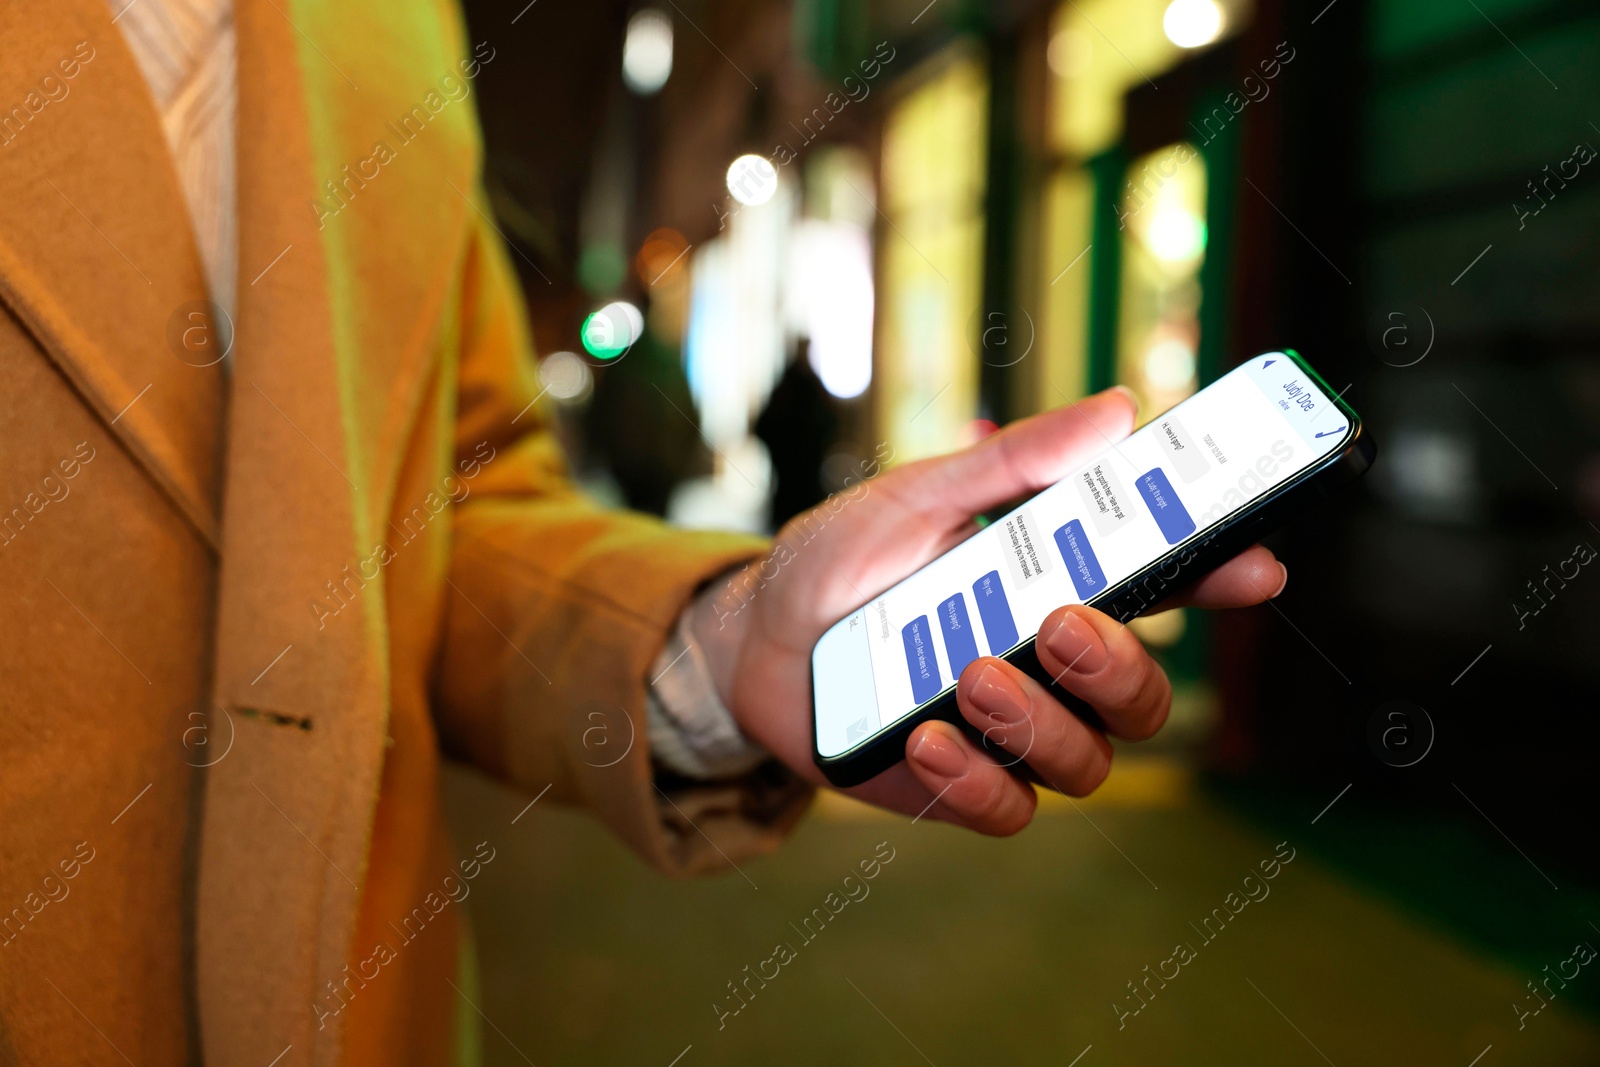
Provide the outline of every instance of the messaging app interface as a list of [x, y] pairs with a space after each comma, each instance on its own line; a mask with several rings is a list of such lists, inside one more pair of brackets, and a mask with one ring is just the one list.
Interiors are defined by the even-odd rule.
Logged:
[[[1256, 357], [1145, 426], [853, 614], [818, 644], [816, 673], [819, 752], [834, 756], [903, 717], [953, 684], [965, 666], [980, 655], [1001, 655], [1035, 634], [1047, 614], [1064, 604], [1087, 602], [1336, 448], [1350, 432], [1347, 419], [1305, 371], [1281, 353]], [[876, 693], [876, 711], [865, 710], [863, 686]]]

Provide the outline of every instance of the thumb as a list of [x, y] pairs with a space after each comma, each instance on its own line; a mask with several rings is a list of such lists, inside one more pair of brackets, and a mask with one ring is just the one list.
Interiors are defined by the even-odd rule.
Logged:
[[1014, 423], [962, 451], [909, 464], [897, 471], [897, 494], [924, 515], [939, 522], [963, 522], [978, 513], [1053, 485], [1098, 452], [1115, 446], [1132, 431], [1138, 404], [1129, 388], [1117, 385], [1071, 406], [1059, 407]]

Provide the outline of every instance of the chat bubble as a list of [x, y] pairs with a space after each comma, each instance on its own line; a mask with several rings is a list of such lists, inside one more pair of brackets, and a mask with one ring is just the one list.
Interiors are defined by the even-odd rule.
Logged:
[[1019, 635], [998, 570], [988, 573], [973, 584], [973, 592], [988, 640], [991, 653], [997, 655], [1002, 654], [1018, 643]]
[[1171, 467], [1175, 468], [1183, 482], [1191, 483], [1204, 476], [1209, 468], [1209, 460], [1177, 418], [1168, 415], [1157, 419], [1153, 434]]
[[1073, 479], [1083, 504], [1095, 523], [1097, 531], [1102, 535], [1110, 534], [1126, 525], [1133, 518], [1125, 503], [1128, 498], [1124, 485], [1108, 461], [1094, 464], [1075, 475]]
[[995, 528], [1007, 550], [1005, 555], [1017, 589], [1027, 588], [1051, 569], [1052, 564], [1047, 552], [1041, 550], [1037, 543], [1038, 526], [1030, 509], [1026, 507], [1019, 509]]
[[1158, 467], [1147, 472], [1139, 478], [1136, 484], [1152, 516], [1169, 544], [1176, 544], [1195, 531], [1196, 523], [1186, 510], [1163, 470]]
[[939, 605], [938, 613], [952, 678], [958, 678], [965, 667], [978, 657], [976, 642], [963, 595], [958, 592]]
[[1080, 598], [1086, 602], [1104, 591], [1107, 584], [1104, 572], [1079, 520], [1073, 519], [1055, 532], [1055, 540], [1067, 566], [1069, 575]]
[[902, 634], [908, 669], [914, 698], [918, 704], [926, 702], [938, 693], [942, 687], [939, 670], [932, 647], [927, 616], [920, 616], [903, 628]]

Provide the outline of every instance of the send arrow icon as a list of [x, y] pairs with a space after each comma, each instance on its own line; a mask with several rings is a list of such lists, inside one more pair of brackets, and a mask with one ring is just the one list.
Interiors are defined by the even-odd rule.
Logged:
[[866, 736], [870, 733], [870, 727], [868, 717], [863, 718], [849, 725], [847, 729], [847, 741], [852, 742]]
[[1277, 360], [1271, 359], [1267, 359], [1263, 364], [1262, 370], [1271, 366]]

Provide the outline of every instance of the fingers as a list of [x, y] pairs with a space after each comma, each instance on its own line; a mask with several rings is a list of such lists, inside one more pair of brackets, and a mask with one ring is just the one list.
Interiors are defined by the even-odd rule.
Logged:
[[958, 703], [967, 721], [983, 732], [985, 744], [1003, 765], [1024, 762], [1048, 785], [1071, 796], [1086, 796], [1105, 780], [1111, 765], [1112, 749], [1106, 738], [1067, 709], [1039, 683], [1003, 660], [987, 657], [970, 664], [960, 678], [957, 690]]
[[1211, 609], [1245, 607], [1277, 597], [1287, 585], [1288, 569], [1267, 549], [1258, 545], [1247, 550], [1209, 574], [1190, 588], [1158, 606], [1155, 611], [1181, 606], [1192, 606]]
[[1012, 424], [960, 452], [907, 465], [894, 474], [906, 482], [904, 497], [929, 513], [963, 523], [973, 515], [1055, 484], [1086, 458], [1115, 444], [1132, 431], [1137, 407], [1131, 392], [1120, 386], [1101, 392], [1073, 405], [1054, 409]]
[[952, 725], [938, 720], [922, 724], [909, 738], [907, 763], [916, 779], [935, 797], [938, 817], [984, 833], [1009, 836], [1030, 822], [1038, 800], [1031, 785], [1011, 770], [1023, 762], [1046, 784], [1072, 796], [1085, 796], [1105, 781], [1113, 758], [1110, 743], [1051, 696], [1045, 688], [1011, 665], [987, 656], [966, 667], [956, 688], [958, 703], [966, 720], [983, 732], [989, 751], [977, 746]]
[[1036, 644], [1038, 659], [1059, 685], [1089, 703], [1101, 717], [1111, 735], [1130, 740], [1143, 740], [1153, 735], [1165, 721], [1171, 705], [1171, 686], [1164, 672], [1132, 632], [1099, 611], [1080, 605], [1071, 605], [1052, 612], [1041, 626]]
[[931, 806], [939, 817], [985, 834], [1004, 836], [1016, 833], [1030, 822], [1038, 801], [1032, 786], [996, 763], [994, 759], [971, 744], [954, 725], [937, 720], [924, 723], [911, 734], [907, 744], [907, 763], [918, 782], [936, 798]]

